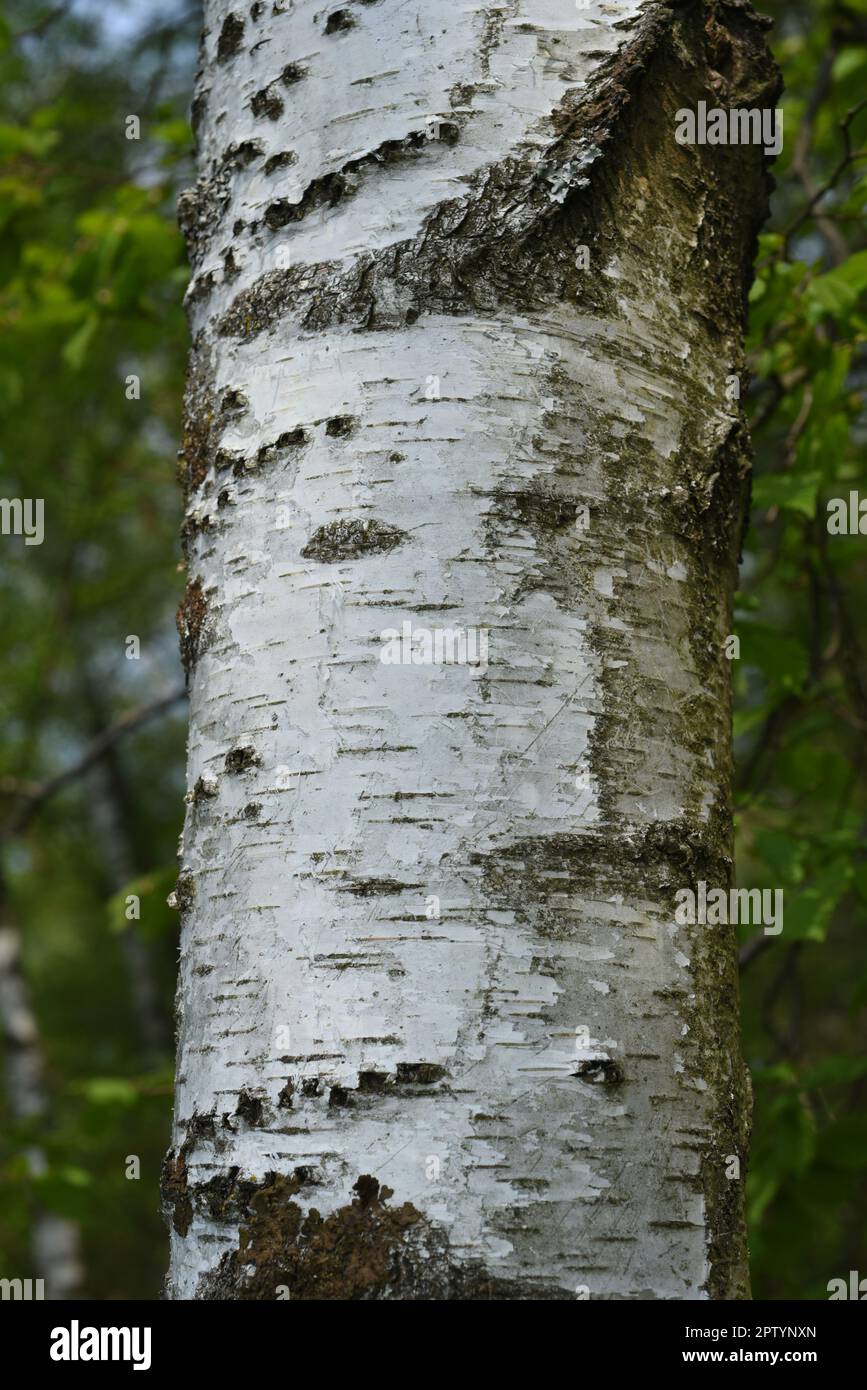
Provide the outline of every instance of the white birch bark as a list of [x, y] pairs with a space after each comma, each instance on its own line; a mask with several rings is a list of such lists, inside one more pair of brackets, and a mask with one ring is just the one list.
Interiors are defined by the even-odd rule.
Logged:
[[[740, 1183], [724, 1177], [732, 1154], [746, 1164], [746, 1083], [738, 1050], [734, 932], [675, 925], [673, 891], [701, 879], [723, 883], [731, 870], [729, 676], [725, 652], [747, 464], [744, 432], [726, 380], [742, 372], [743, 304], [754, 237], [765, 208], [765, 172], [759, 149], [682, 148], [674, 141], [675, 109], [715, 94], [723, 105], [773, 103], [774, 75], [749, 6], [553, 0], [253, 5], [208, 0], [197, 105], [200, 180], [181, 202], [195, 272], [188, 298], [193, 336], [185, 446], [189, 588], [178, 620], [192, 679], [188, 809], [177, 898], [182, 914], [177, 1100], [163, 1193], [172, 1225], [171, 1298], [698, 1298], [747, 1296]], [[385, 664], [382, 633], [412, 628], [483, 630], [488, 664]]]

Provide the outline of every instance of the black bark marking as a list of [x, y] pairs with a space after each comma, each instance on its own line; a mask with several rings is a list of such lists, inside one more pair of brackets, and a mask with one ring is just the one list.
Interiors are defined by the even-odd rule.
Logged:
[[179, 875], [173, 894], [175, 908], [182, 914], [188, 912], [194, 904], [196, 893], [194, 875], [189, 871], [182, 871]]
[[192, 1148], [201, 1139], [207, 1137], [213, 1139], [215, 1132], [213, 1115], [200, 1115], [194, 1111], [187, 1125], [186, 1136], [178, 1151], [171, 1147], [164, 1159], [161, 1172], [160, 1189], [161, 1203], [164, 1216], [182, 1237], [186, 1236], [193, 1218], [193, 1207], [188, 1180], [187, 1159]]
[[389, 1082], [388, 1073], [371, 1070], [359, 1073], [359, 1080], [358, 1089], [361, 1094], [382, 1094], [387, 1090]]
[[234, 388], [228, 388], [220, 398], [220, 413], [226, 421], [238, 419], [249, 407], [249, 400], [243, 392]]
[[257, 463], [269, 463], [278, 457], [283, 450], [298, 448], [309, 442], [309, 435], [303, 427], [297, 426], [294, 430], [282, 433], [276, 440], [259, 448], [256, 457]]
[[592, 1084], [611, 1086], [621, 1084], [624, 1080], [624, 1074], [621, 1066], [616, 1060], [608, 1058], [597, 1058], [593, 1059], [584, 1059], [579, 1062], [573, 1075]]
[[305, 1214], [294, 1199], [301, 1184], [296, 1177], [273, 1176], [249, 1199], [250, 1221], [240, 1229], [238, 1249], [224, 1254], [216, 1271], [202, 1280], [197, 1296], [204, 1299], [274, 1300], [281, 1285], [288, 1288], [291, 1300], [353, 1300], [373, 1298], [394, 1279], [398, 1254], [407, 1230], [423, 1218], [409, 1202], [395, 1208], [386, 1205], [393, 1193], [368, 1174], [358, 1177], [352, 1202], [323, 1219], [314, 1208]]
[[557, 937], [568, 931], [556, 906], [563, 893], [605, 896], [623, 892], [638, 899], [655, 898], [669, 910], [676, 908], [676, 891], [702, 879], [711, 884], [727, 884], [731, 874], [731, 857], [716, 818], [712, 816], [707, 824], [697, 827], [684, 817], [636, 829], [632, 835], [622, 823], [601, 834], [564, 834], [522, 838], [491, 852], [470, 851], [469, 863], [482, 869], [493, 902], [515, 905], [515, 883], [520, 878], [520, 903], [549, 905], [548, 912], [532, 914], [537, 931]]
[[338, 438], [346, 438], [350, 436], [355, 427], [355, 419], [351, 416], [344, 415], [333, 417], [327, 421], [325, 432], [327, 437]]
[[398, 1085], [432, 1085], [444, 1079], [447, 1075], [446, 1069], [438, 1064], [427, 1062], [402, 1062], [397, 1064], [396, 1081]]
[[246, 745], [231, 749], [225, 756], [225, 770], [232, 775], [240, 775], [254, 768], [262, 766], [262, 759], [252, 746]]
[[360, 897], [378, 897], [421, 888], [425, 885], [418, 883], [408, 883], [387, 877], [354, 878], [339, 884], [336, 891], [347, 893]]
[[256, 1127], [262, 1124], [264, 1113], [264, 1105], [261, 1098], [246, 1090], [240, 1090], [238, 1097], [235, 1114], [250, 1127]]
[[241, 274], [242, 267], [237, 261], [234, 254], [234, 249], [230, 247], [223, 250], [221, 254], [223, 262], [223, 271], [225, 280], [230, 283]]
[[227, 62], [239, 52], [242, 44], [244, 31], [244, 21], [237, 15], [230, 13], [224, 20], [220, 33], [217, 46], [217, 61], [222, 64]]
[[374, 168], [388, 166], [418, 157], [426, 147], [437, 142], [452, 145], [460, 138], [460, 127], [454, 122], [440, 121], [434, 134], [424, 131], [411, 131], [403, 138], [384, 141], [372, 151], [347, 162], [338, 170], [332, 171], [311, 181], [298, 201], [283, 199], [271, 203], [264, 214], [265, 224], [272, 230], [300, 221], [312, 211], [323, 206], [333, 207], [355, 192], [363, 172]]
[[269, 157], [264, 166], [264, 171], [266, 175], [270, 175], [281, 169], [291, 166], [297, 162], [297, 154], [293, 151], [284, 151]]
[[199, 803], [204, 800], [213, 799], [218, 796], [218, 788], [216, 782], [209, 780], [206, 781], [201, 775], [195, 783], [193, 791], [193, 799], [194, 803]]
[[392, 525], [372, 519], [364, 520], [348, 519], [334, 521], [319, 527], [301, 552], [303, 558], [319, 560], [324, 563], [334, 563], [390, 551], [407, 539], [407, 534]]
[[242, 169], [248, 166], [256, 158], [264, 154], [264, 147], [259, 140], [247, 140], [239, 143], [234, 143], [226, 148], [221, 158], [222, 165], [230, 169]]
[[324, 32], [328, 35], [347, 31], [355, 27], [356, 22], [350, 11], [346, 9], [341, 9], [333, 12], [327, 19]]
[[250, 104], [251, 111], [256, 118], [265, 118], [275, 121], [283, 114], [284, 104], [279, 95], [273, 91], [271, 84], [255, 93], [251, 99]]
[[280, 76], [280, 80], [284, 85], [288, 87], [303, 79], [307, 75], [308, 69], [303, 65], [295, 62], [291, 62], [283, 68]]

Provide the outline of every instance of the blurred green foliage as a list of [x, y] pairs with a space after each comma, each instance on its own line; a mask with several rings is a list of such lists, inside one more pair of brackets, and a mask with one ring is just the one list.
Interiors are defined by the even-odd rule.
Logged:
[[[187, 331], [181, 301], [188, 274], [174, 211], [177, 190], [191, 179], [187, 111], [200, 23], [195, 7], [176, 4], [169, 22], [148, 22], [141, 4], [113, 4], [99, 20], [48, 4], [15, 3], [0, 24], [0, 496], [44, 498], [46, 538], [41, 548], [5, 541], [0, 581], [4, 666], [0, 713], [6, 736], [0, 756], [0, 819], [4, 825], [2, 921], [23, 933], [24, 967], [41, 1034], [49, 1108], [46, 1122], [20, 1121], [0, 1081], [0, 1268], [25, 1277], [34, 1274], [29, 1233], [39, 1208], [77, 1218], [84, 1239], [85, 1295], [98, 1298], [156, 1297], [164, 1271], [166, 1233], [157, 1208], [157, 1181], [170, 1121], [177, 919], [166, 906], [183, 803], [184, 703], [180, 703], [114, 745], [111, 758], [42, 803], [18, 835], [7, 830], [27, 809], [31, 789], [79, 760], [93, 738], [120, 715], [182, 685], [173, 619], [183, 580], [178, 572], [181, 499], [174, 476]], [[143, 974], [157, 997], [149, 1030], [136, 1014]], [[25, 1152], [37, 1138], [48, 1164], [34, 1177]], [[135, 892], [141, 901], [139, 921], [126, 920], [126, 897]], [[141, 1179], [126, 1178], [126, 1158], [141, 1158]], [[127, 139], [127, 115], [140, 118], [140, 139]], [[127, 660], [129, 635], [139, 637], [141, 659]], [[129, 931], [138, 933], [139, 951], [126, 950]]]
[[[5, 674], [0, 713], [8, 734], [0, 757], [5, 921], [23, 931], [25, 972], [40, 1026], [49, 1106], [46, 1120], [21, 1121], [0, 1086], [0, 1267], [26, 1277], [32, 1220], [40, 1208], [81, 1222], [88, 1298], [156, 1297], [165, 1264], [165, 1234], [157, 1209], [157, 1172], [167, 1141], [171, 1096], [171, 1012], [177, 923], [165, 905], [181, 816], [184, 710], [179, 704], [116, 743], [105, 763], [33, 807], [33, 791], [76, 760], [121, 711], [152, 700], [180, 682], [173, 619], [178, 593], [180, 495], [173, 475], [187, 333], [180, 303], [187, 272], [174, 218], [175, 194], [190, 178], [187, 114], [198, 29], [196, 6], [176, 0], [169, 19], [146, 23], [139, 3], [112, 4], [110, 20], [78, 18], [76, 9], [21, 1], [0, 22], [0, 495], [45, 498], [46, 542], [39, 550], [6, 546], [0, 584]], [[867, 961], [861, 948], [867, 888], [865, 777], [867, 537], [828, 535], [826, 501], [863, 485], [866, 266], [867, 0], [767, 2], [786, 82], [784, 147], [751, 301], [749, 409], [756, 448], [753, 513], [736, 610], [739, 882], [785, 890], [785, 929], [780, 937], [744, 937], [744, 1045], [757, 1095], [748, 1194], [755, 1297], [825, 1298], [827, 1281], [865, 1263]], [[147, 1035], [136, 1009], [142, 964], [156, 991], [159, 1037]], [[25, 1153], [37, 1141], [48, 1165], [35, 1177]], [[126, 1179], [126, 1160], [141, 1157], [141, 1180]], [[140, 117], [140, 140], [126, 139], [128, 114]], [[141, 660], [126, 659], [128, 635], [140, 638]], [[140, 920], [128, 919], [129, 895], [141, 898]]]
[[772, 219], [762, 240], [751, 303], [749, 408], [755, 449], [752, 520], [735, 611], [742, 658], [736, 663], [739, 879], [744, 885], [783, 888], [785, 899], [784, 933], [746, 945], [742, 975], [744, 1046], [755, 1089], [754, 1142], [747, 1190], [755, 1298], [827, 1299], [827, 1281], [867, 1261], [867, 1106], [867, 1011], [865, 826], [867, 822], [867, 667], [864, 663], [867, 535], [828, 535], [828, 500], [867, 486], [864, 466], [867, 291], [867, 0], [760, 3], [777, 21], [772, 41], [785, 80], [783, 153], [776, 163]]

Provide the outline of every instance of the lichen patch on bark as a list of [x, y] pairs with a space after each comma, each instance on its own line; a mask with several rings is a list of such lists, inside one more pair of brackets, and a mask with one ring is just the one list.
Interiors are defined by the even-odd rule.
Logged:
[[[527, 1285], [497, 1277], [474, 1260], [460, 1266], [450, 1260], [446, 1236], [410, 1202], [394, 1203], [392, 1190], [370, 1175], [361, 1175], [353, 1185], [351, 1201], [324, 1217], [312, 1206], [306, 1208], [296, 1199], [303, 1184], [299, 1177], [268, 1174], [263, 1184], [240, 1183], [234, 1178], [228, 1183], [229, 1201], [243, 1208], [237, 1249], [223, 1254], [217, 1269], [203, 1277], [196, 1296], [203, 1300], [400, 1301], [456, 1300], [469, 1301], [560, 1298], [573, 1296], [548, 1285]], [[207, 1195], [212, 1211], [225, 1210], [223, 1192], [227, 1183], [211, 1184]]]
[[412, 1203], [390, 1206], [391, 1191], [366, 1174], [356, 1180], [353, 1199], [344, 1207], [323, 1218], [314, 1207], [306, 1211], [293, 1199], [300, 1185], [295, 1178], [275, 1176], [269, 1184], [261, 1187], [249, 1198], [250, 1220], [240, 1227], [238, 1250], [223, 1256], [219, 1268], [205, 1279], [199, 1296], [209, 1299], [267, 1300], [284, 1296], [293, 1299], [358, 1300], [378, 1297], [394, 1281], [402, 1247], [411, 1228], [423, 1219]]
[[399, 528], [373, 518], [363, 519], [339, 519], [320, 526], [313, 534], [301, 553], [304, 558], [315, 559], [328, 563], [361, 558], [366, 555], [386, 553], [402, 543], [408, 537]]
[[181, 659], [188, 676], [201, 652], [207, 631], [208, 606], [201, 578], [197, 577], [188, 582], [176, 614], [176, 624], [179, 636]]

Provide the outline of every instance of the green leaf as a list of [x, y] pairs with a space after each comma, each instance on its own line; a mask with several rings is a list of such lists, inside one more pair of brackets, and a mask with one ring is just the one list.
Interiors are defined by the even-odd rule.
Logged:
[[812, 280], [806, 288], [805, 294], [808, 316], [815, 322], [826, 314], [844, 319], [858, 303], [867, 288], [867, 250], [854, 254], [842, 265]]
[[[151, 872], [132, 881], [108, 900], [106, 907], [109, 930], [117, 934], [131, 927], [137, 930], [147, 939], [156, 939], [177, 926], [177, 914], [167, 907], [166, 899], [175, 885], [177, 878], [176, 867]], [[127, 913], [134, 905], [128, 901], [133, 897], [138, 898], [139, 918], [128, 917]]]
[[771, 683], [788, 691], [798, 691], [804, 686], [808, 668], [808, 655], [799, 637], [787, 634], [768, 625], [750, 620], [742, 625], [739, 632], [741, 639], [741, 661], [763, 672]]
[[778, 1193], [780, 1186], [780, 1180], [776, 1176], [765, 1173], [760, 1174], [753, 1169], [749, 1175], [747, 1185], [748, 1222], [751, 1229], [759, 1226], [766, 1211]]
[[752, 499], [754, 507], [764, 510], [776, 506], [800, 513], [810, 518], [815, 515], [817, 496], [822, 483], [822, 475], [817, 472], [793, 473], [766, 474], [753, 480]]
[[867, 1075], [867, 1059], [844, 1056], [836, 1056], [827, 1059], [806, 1071], [801, 1079], [804, 1087], [810, 1089], [831, 1085], [846, 1085], [856, 1081]]
[[139, 1098], [137, 1088], [130, 1082], [121, 1078], [95, 1078], [85, 1083], [83, 1087], [84, 1095], [89, 1103], [99, 1106], [130, 1106], [136, 1104]]
[[795, 837], [781, 831], [759, 830], [754, 838], [755, 850], [761, 859], [767, 864], [776, 880], [785, 885], [796, 885], [804, 879], [804, 862], [808, 852], [808, 843], [801, 837]]
[[794, 894], [785, 894], [783, 936], [787, 941], [799, 940], [824, 941], [833, 912], [849, 886], [852, 868], [843, 860], [834, 863], [807, 887]]
[[36, 158], [42, 158], [52, 149], [59, 139], [58, 132], [51, 130], [36, 130], [23, 127], [0, 123], [0, 158], [6, 159], [21, 154]]
[[94, 314], [89, 316], [73, 336], [67, 341], [62, 350], [62, 356], [67, 365], [74, 371], [81, 370], [98, 325], [98, 317]]

